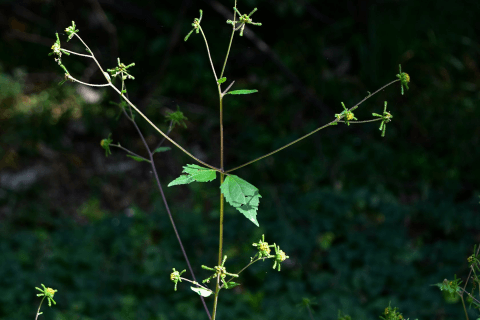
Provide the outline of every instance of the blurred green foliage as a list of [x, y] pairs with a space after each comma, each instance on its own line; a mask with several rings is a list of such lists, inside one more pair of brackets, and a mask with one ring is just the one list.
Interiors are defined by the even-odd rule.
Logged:
[[[238, 98], [233, 96], [225, 99], [225, 137], [227, 169], [266, 153], [333, 119], [341, 100], [349, 106], [395, 77], [399, 62], [412, 79], [405, 96], [400, 96], [400, 87], [387, 89], [354, 112], [360, 120], [369, 118], [372, 112], [381, 113], [385, 99], [394, 118], [382, 139], [377, 124], [332, 127], [270, 158], [237, 172], [241, 177], [258, 187], [263, 196], [258, 215], [259, 229], [230, 208], [226, 212], [225, 238], [228, 270], [236, 271], [246, 264], [263, 232], [290, 256], [278, 274], [268, 262], [254, 264], [238, 281], [243, 285], [222, 293], [218, 319], [306, 319], [308, 314], [296, 307], [304, 298], [315, 299], [314, 319], [336, 319], [339, 310], [356, 320], [377, 318], [391, 302], [408, 318], [454, 320], [464, 317], [461, 305], [430, 285], [455, 275], [466, 277], [471, 248], [480, 241], [479, 184], [479, 146], [480, 58], [477, 17], [480, 12], [478, 1], [363, 1], [328, 3], [316, 1], [244, 1], [239, 6], [241, 13], [257, 6], [255, 17], [264, 24], [253, 31], [270, 46], [282, 62], [281, 68], [270, 55], [261, 52], [247, 37], [235, 38], [225, 76], [240, 88], [258, 88], [259, 94]], [[58, 88], [63, 73], [48, 55], [56, 33], [75, 20], [81, 34], [107, 69], [116, 65], [115, 45], [92, 6], [76, 7], [73, 2], [26, 2], [22, 8], [13, 1], [2, 1], [0, 10], [7, 17], [0, 54], [0, 279], [0, 318], [12, 320], [33, 317], [39, 302], [34, 288], [42, 283], [57, 290], [55, 307], [43, 309], [45, 319], [197, 319], [205, 317], [198, 297], [182, 282], [175, 293], [168, 276], [173, 268], [186, 268], [147, 164], [125, 165], [133, 161], [117, 150], [107, 160], [98, 142], [112, 131], [112, 139], [143, 155], [138, 135], [125, 119], [116, 120], [119, 109], [107, 101], [119, 101], [117, 96], [99, 89], [97, 102], [86, 103], [86, 94], [69, 82]], [[225, 19], [206, 2], [178, 2], [168, 2], [155, 6], [147, 1], [116, 1], [116, 6], [100, 1], [110, 22], [116, 27], [117, 49], [122, 60], [137, 62], [130, 70], [137, 80], [128, 85], [128, 93], [155, 123], [168, 128], [163, 116], [179, 107], [188, 119], [187, 130], [178, 125], [172, 133], [175, 140], [213, 164], [218, 164], [218, 126], [215, 84], [201, 39], [193, 36], [186, 44], [182, 41], [199, 9], [204, 9], [202, 24], [218, 69], [230, 34]], [[194, 185], [165, 190], [198, 278], [208, 276], [199, 266], [215, 264], [217, 247], [218, 185]], [[163, 185], [177, 177], [188, 159], [174, 150], [156, 155]], [[90, 63], [84, 59], [62, 57], [71, 74], [83, 75], [95, 84], [101, 81], [100, 73], [84, 74]], [[37, 165], [52, 172], [20, 187], [13, 177]], [[139, 122], [151, 146], [161, 141], [151, 129]], [[72, 39], [69, 48], [80, 52], [84, 49]], [[305, 97], [305, 91], [317, 96], [317, 104]], [[180, 41], [172, 48], [177, 23]], [[300, 86], [285, 69], [300, 79]]]

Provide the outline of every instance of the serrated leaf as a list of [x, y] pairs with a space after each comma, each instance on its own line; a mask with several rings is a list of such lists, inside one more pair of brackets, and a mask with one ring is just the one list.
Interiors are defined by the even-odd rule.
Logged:
[[249, 94], [258, 92], [258, 90], [254, 89], [253, 90], [249, 90], [241, 89], [243, 90], [239, 90], [229, 91], [228, 94], [236, 95], [243, 94]]
[[194, 164], [189, 164], [184, 167], [183, 173], [186, 173], [186, 175], [182, 175], [168, 184], [168, 187], [175, 185], [188, 184], [195, 181], [200, 182], [210, 182], [216, 178], [216, 171], [212, 169], [205, 168]]
[[210, 296], [213, 292], [210, 290], [199, 287], [190, 287], [192, 291], [193, 291], [200, 295], [201, 296], [206, 297]]
[[136, 156], [131, 155], [127, 155], [127, 157], [131, 158], [136, 161], [139, 162], [143, 162], [143, 161], [147, 162], [151, 162], [150, 161], [144, 158], [143, 158]]
[[231, 281], [226, 284], [228, 285], [225, 285], [225, 289], [232, 289], [232, 288], [237, 286], [241, 284]]
[[223, 78], [218, 79], [217, 83], [220, 84], [224, 83], [227, 79], [226, 77], [221, 77]]
[[259, 202], [259, 198], [261, 198], [261, 196], [257, 191], [255, 195], [251, 197], [247, 203], [247, 204], [236, 207], [238, 211], [239, 211], [248, 219], [252, 222], [253, 222], [258, 228], [259, 224], [256, 218]]
[[224, 195], [227, 202], [234, 207], [243, 214], [248, 219], [254, 223], [255, 225], [259, 226], [258, 222], [256, 218], [259, 202], [260, 195], [257, 188], [251, 184], [235, 175], [228, 175], [224, 182], [220, 187], [221, 191]]
[[171, 150], [171, 148], [169, 147], [160, 147], [156, 149], [152, 152], [155, 153], [165, 152]]

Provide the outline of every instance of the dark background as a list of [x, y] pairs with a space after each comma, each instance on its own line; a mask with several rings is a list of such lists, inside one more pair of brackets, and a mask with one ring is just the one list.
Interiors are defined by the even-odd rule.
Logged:
[[[241, 275], [242, 286], [221, 293], [218, 319], [308, 319], [307, 311], [297, 306], [305, 298], [313, 300], [314, 319], [337, 319], [338, 309], [356, 320], [377, 318], [390, 303], [411, 319], [464, 319], [461, 303], [430, 285], [458, 276], [465, 279], [469, 271], [466, 259], [480, 240], [479, 193], [480, 83], [479, 2], [438, 0], [272, 1], [241, 0], [237, 6], [243, 14], [258, 6], [252, 18], [264, 26], [250, 28], [243, 37], [235, 37], [225, 77], [236, 81], [234, 89], [257, 88], [258, 94], [225, 98], [225, 128], [226, 168], [232, 168], [283, 145], [329, 121], [342, 110], [341, 100], [349, 107], [396, 77], [399, 63], [411, 77], [410, 90], [402, 97], [398, 82], [365, 102], [355, 113], [359, 120], [372, 119], [371, 112], [382, 113], [385, 99], [394, 117], [382, 139], [377, 123], [330, 127], [271, 157], [235, 172], [259, 188], [262, 197], [258, 215], [259, 229], [227, 205], [225, 228], [225, 249], [228, 271], [240, 270], [255, 252], [252, 246], [265, 232], [267, 241], [277, 243], [290, 257], [279, 272], [273, 271], [271, 261], [256, 264]], [[0, 319], [33, 319], [39, 302], [34, 287], [41, 284], [58, 289], [54, 308], [43, 307], [44, 319], [206, 319], [200, 301], [184, 282], [175, 293], [168, 277], [173, 267], [180, 271], [186, 268], [148, 164], [134, 162], [117, 149], [107, 159], [98, 143], [111, 132], [113, 140], [144, 156], [143, 144], [132, 126], [109, 101], [120, 101], [112, 90], [86, 88], [69, 82], [59, 87], [63, 72], [48, 54], [56, 36], [75, 20], [82, 38], [90, 46], [104, 68], [114, 68], [118, 55], [124, 63], [136, 62], [131, 71], [136, 80], [127, 82], [130, 97], [153, 121], [166, 131], [165, 113], [179, 106], [189, 120], [186, 128], [176, 127], [171, 136], [193, 154], [213, 165], [219, 166], [218, 96], [202, 37], [195, 34], [183, 41], [200, 9], [204, 9], [203, 25], [218, 73], [223, 63], [231, 30], [222, 11], [231, 9], [234, 1], [53, 1], [4, 1], [0, 1], [0, 283]], [[194, 162], [177, 149], [156, 155], [156, 165], [179, 230], [198, 278], [210, 276], [199, 265], [216, 265], [218, 238], [218, 182], [166, 188], [166, 184], [181, 174], [182, 166]], [[74, 76], [89, 83], [105, 83], [90, 59], [63, 55], [63, 62]], [[138, 122], [152, 148], [162, 139], [138, 116]], [[79, 41], [60, 34], [63, 47], [84, 53]], [[478, 317], [478, 311], [471, 309], [470, 319]]]

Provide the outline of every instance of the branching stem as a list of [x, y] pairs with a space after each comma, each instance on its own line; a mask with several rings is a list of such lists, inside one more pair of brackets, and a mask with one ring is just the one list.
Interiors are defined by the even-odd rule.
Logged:
[[[158, 132], [166, 139], [193, 159], [207, 167], [212, 169], [218, 172], [221, 172], [221, 170], [213, 166], [206, 163], [194, 156], [182, 147], [162, 131], [131, 102], [121, 91], [117, 89], [107, 77], [104, 71], [91, 50], [76, 32], [75, 35], [84, 45], [87, 49], [87, 51], [91, 53], [91, 57], [93, 58], [96, 63], [98, 67], [109, 83], [108, 85], [114, 89], [137, 113], [141, 116]], [[91, 84], [83, 83], [77, 80], [70, 76], [70, 78], [78, 82], [87, 85]]]
[[[336, 119], [323, 126], [322, 126], [303, 136], [277, 149], [269, 153], [255, 159], [244, 164], [229, 170], [225, 171], [225, 173], [229, 173], [265, 158], [278, 152], [298, 142], [319, 131], [329, 126], [334, 125], [340, 121], [337, 117]], [[397, 79], [383, 86], [372, 94], [369, 95], [348, 110], [349, 111], [356, 109], [359, 105], [377, 93], [396, 82], [401, 80]]]

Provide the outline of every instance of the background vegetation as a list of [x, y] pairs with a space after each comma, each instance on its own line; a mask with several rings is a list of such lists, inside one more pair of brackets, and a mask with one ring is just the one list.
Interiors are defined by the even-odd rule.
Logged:
[[[459, 319], [464, 316], [459, 302], [429, 285], [467, 274], [467, 258], [480, 240], [479, 187], [480, 90], [479, 1], [414, 0], [276, 1], [241, 0], [239, 6], [242, 12], [258, 6], [255, 20], [264, 24], [235, 39], [226, 75], [240, 86], [259, 89], [258, 95], [225, 98], [226, 168], [231, 168], [293, 140], [333, 118], [341, 109], [340, 100], [350, 105], [396, 77], [399, 62], [412, 79], [409, 92], [401, 97], [399, 88], [389, 88], [366, 103], [354, 114], [360, 119], [370, 118], [372, 112], [381, 113], [385, 99], [394, 118], [382, 139], [377, 124], [330, 127], [307, 140], [237, 173], [260, 189], [263, 196], [259, 212], [259, 229], [234, 210], [226, 211], [226, 249], [230, 271], [241, 268], [255, 252], [251, 246], [264, 233], [290, 255], [279, 274], [267, 263], [258, 263], [244, 274], [241, 287], [222, 295], [219, 319], [307, 319], [308, 313], [297, 306], [305, 297], [314, 300], [314, 319], [337, 319], [338, 309], [356, 320], [377, 318], [391, 300], [410, 319]], [[111, 132], [114, 140], [142, 155], [142, 145], [133, 127], [108, 100], [119, 101], [113, 92], [91, 90], [68, 83], [59, 87], [63, 72], [48, 55], [56, 34], [75, 20], [81, 34], [106, 68], [114, 67], [118, 55], [124, 63], [137, 62], [131, 73], [137, 78], [128, 86], [130, 96], [155, 123], [165, 126], [163, 114], [179, 105], [189, 120], [187, 129], [175, 128], [173, 137], [200, 158], [217, 165], [219, 161], [216, 91], [202, 40], [195, 35], [186, 43], [182, 41], [199, 9], [205, 10], [203, 24], [217, 69], [223, 61], [230, 30], [222, 10], [231, 10], [234, 1], [104, 1], [22, 1], [4, 0], [0, 2], [0, 228], [0, 318], [11, 320], [33, 318], [39, 301], [33, 288], [42, 283], [57, 290], [55, 308], [44, 308], [44, 319], [199, 319], [204, 317], [199, 299], [183, 284], [176, 293], [168, 277], [172, 267], [182, 270], [185, 265], [147, 164], [137, 163], [118, 151], [106, 159], [98, 142]], [[216, 261], [218, 185], [192, 185], [166, 189], [175, 219], [197, 274], [203, 275], [200, 264], [212, 265]], [[180, 174], [182, 165], [192, 162], [176, 149], [157, 157], [157, 165], [164, 186]], [[63, 62], [81, 80], [99, 84], [102, 77], [90, 61], [75, 57], [64, 57]], [[151, 146], [162, 139], [139, 120]], [[81, 52], [81, 45], [72, 40], [67, 48]]]

